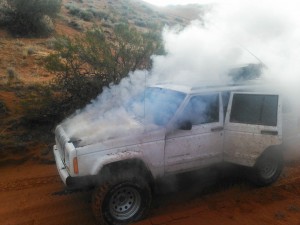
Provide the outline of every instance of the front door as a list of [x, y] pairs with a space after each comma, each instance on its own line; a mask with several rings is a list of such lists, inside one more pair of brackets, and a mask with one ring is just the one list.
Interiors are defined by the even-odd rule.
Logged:
[[281, 97], [276, 94], [248, 93], [231, 93], [228, 109], [225, 121], [224, 132], [224, 160], [230, 162], [247, 166], [253, 166], [258, 158], [264, 150], [271, 146], [277, 145], [281, 143], [282, 132], [281, 109]]
[[187, 103], [179, 113], [175, 122], [177, 124], [177, 128], [173, 129], [166, 137], [165, 154], [165, 172], [168, 173], [191, 170], [202, 167], [209, 164], [222, 161], [223, 153], [222, 155], [223, 139], [223, 112], [222, 101], [218, 92], [213, 94], [199, 95], [191, 96]]

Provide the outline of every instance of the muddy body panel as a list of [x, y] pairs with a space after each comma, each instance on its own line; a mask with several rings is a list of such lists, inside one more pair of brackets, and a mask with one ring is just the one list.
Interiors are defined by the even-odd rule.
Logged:
[[164, 176], [168, 174], [174, 174], [194, 170], [222, 162], [228, 162], [249, 167], [253, 167], [261, 155], [268, 149], [283, 145], [284, 140], [288, 140], [292, 136], [296, 136], [299, 131], [299, 119], [294, 112], [286, 113], [283, 107], [283, 101], [281, 94], [260, 92], [257, 86], [218, 86], [210, 88], [193, 88], [164, 85], [159, 85], [154, 88], [173, 90], [178, 92], [176, 96], [185, 96], [173, 113], [172, 118], [168, 118], [169, 122], [162, 125], [166, 120], [157, 119], [160, 123], [147, 126], [136, 121], [138, 131], [126, 133], [118, 137], [86, 145], [76, 145], [60, 125], [56, 130], [56, 140], [55, 153], [57, 164], [65, 169], [62, 178], [65, 182], [67, 175], [74, 177], [98, 176], [105, 167], [112, 165], [117, 167], [127, 162], [138, 162], [143, 165], [143, 170], [147, 170], [151, 177], [155, 178]]

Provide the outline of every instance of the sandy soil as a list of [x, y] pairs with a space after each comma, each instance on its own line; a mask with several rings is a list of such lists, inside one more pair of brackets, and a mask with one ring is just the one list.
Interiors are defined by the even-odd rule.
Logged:
[[[253, 187], [241, 179], [232, 178], [232, 168], [211, 168], [196, 173], [186, 174], [180, 177], [166, 179], [158, 184], [158, 192], [154, 198], [153, 205], [148, 218], [136, 224], [141, 225], [167, 225], [171, 224], [200, 225], [215, 225], [220, 224], [229, 225], [300, 225], [300, 161], [295, 161], [287, 165], [279, 181], [270, 187], [258, 188]], [[76, 193], [68, 195], [52, 195], [62, 189], [63, 185], [58, 176], [55, 165], [40, 164], [36, 162], [27, 162], [19, 165], [1, 167], [0, 196], [1, 201], [0, 208], [0, 224], [9, 225], [69, 225], [96, 224], [90, 209], [90, 200], [91, 192]]]
[[67, 225], [74, 224], [95, 224], [94, 219], [89, 206], [89, 193], [68, 195], [64, 196], [52, 195], [54, 192], [62, 190], [63, 186], [57, 174], [55, 165], [46, 165], [31, 163], [27, 163], [21, 165], [11, 166], [0, 169], [1, 176], [0, 191], [0, 197], [1, 201], [0, 208], [0, 224], [7, 225], [38, 225], [63, 224]]

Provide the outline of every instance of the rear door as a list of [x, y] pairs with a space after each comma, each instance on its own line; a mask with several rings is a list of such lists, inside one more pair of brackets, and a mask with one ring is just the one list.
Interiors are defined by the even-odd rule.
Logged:
[[256, 160], [264, 150], [271, 146], [277, 145], [281, 143], [282, 135], [282, 123], [281, 118], [282, 114], [281, 109], [281, 97], [276, 94], [254, 93], [232, 93], [230, 97], [224, 128], [224, 160], [230, 162], [247, 166], [252, 166], [255, 164]]

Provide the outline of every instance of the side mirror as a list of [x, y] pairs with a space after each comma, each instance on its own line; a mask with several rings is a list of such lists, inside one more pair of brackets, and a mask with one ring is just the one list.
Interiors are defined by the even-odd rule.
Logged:
[[185, 122], [181, 122], [179, 125], [179, 129], [182, 130], [192, 130], [192, 123], [189, 121], [183, 121]]

